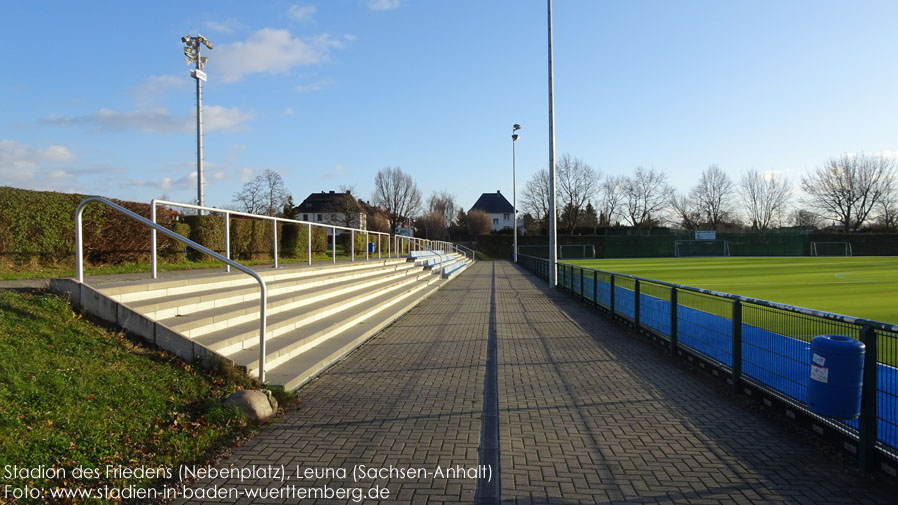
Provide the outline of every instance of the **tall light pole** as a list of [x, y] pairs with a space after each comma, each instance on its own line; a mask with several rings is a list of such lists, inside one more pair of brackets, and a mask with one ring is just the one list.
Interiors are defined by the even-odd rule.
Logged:
[[[181, 40], [185, 45], [184, 52], [187, 64], [195, 63], [195, 68], [191, 71], [191, 75], [196, 81], [197, 150], [197, 205], [204, 206], [203, 182], [204, 180], [203, 176], [202, 115], [201, 100], [202, 96], [202, 89], [201, 82], [206, 80], [206, 75], [203, 68], [208, 58], [200, 55], [201, 46], [206, 46], [210, 51], [213, 47], [213, 44], [199, 33], [195, 38], [188, 35], [184, 36]], [[198, 214], [202, 215], [202, 210], [198, 210]]]
[[519, 137], [515, 132], [521, 129], [520, 124], [514, 124], [512, 136], [513, 146], [513, 214], [513, 262], [518, 263], [518, 249], [517, 226], [516, 195], [516, 177], [515, 154], [515, 144]]
[[548, 83], [549, 113], [549, 190], [550, 194], [549, 211], [549, 288], [555, 288], [557, 284], [557, 232], [556, 227], [557, 217], [555, 184], [556, 178], [554, 125], [553, 70], [552, 31], [552, 0], [547, 0], [548, 4]]

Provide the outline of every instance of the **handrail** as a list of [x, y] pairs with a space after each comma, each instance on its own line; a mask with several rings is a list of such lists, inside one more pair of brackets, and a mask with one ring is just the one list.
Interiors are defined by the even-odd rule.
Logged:
[[[738, 301], [810, 316], [833, 320], [860, 326], [868, 326], [881, 331], [898, 332], [898, 325], [839, 314], [749, 297], [673, 283], [626, 274], [601, 270], [569, 263], [568, 264], [587, 271], [593, 271], [618, 277], [623, 277], [686, 291]], [[549, 259], [519, 254], [519, 258], [525, 257], [548, 262]]]
[[[467, 247], [460, 244], [453, 244], [457, 252], [459, 250], [457, 249], [462, 249], [471, 253], [471, 259], [474, 260], [475, 258], [475, 254], [473, 250]], [[465, 256], [467, 256], [467, 253], [465, 253]]]
[[[366, 234], [385, 235], [389, 237], [390, 233], [365, 230], [342, 226], [291, 219], [274, 216], [268, 216], [206, 206], [176, 202], [158, 199], [152, 199], [151, 204], [151, 222], [156, 223], [156, 205], [162, 205], [214, 212], [224, 214], [225, 218], [225, 257], [230, 259], [230, 215], [254, 218], [266, 219], [273, 221], [273, 255], [274, 263], [273, 268], [278, 268], [277, 245], [277, 223], [282, 222], [299, 224], [307, 226], [308, 230], [307, 250], [308, 264], [312, 264], [311, 245], [311, 227], [315, 226], [332, 230], [332, 261], [336, 263], [336, 230], [355, 232], [365, 232]], [[151, 229], [151, 268], [152, 278], [157, 278], [157, 260], [156, 229]], [[378, 256], [380, 259], [380, 238], [378, 244]], [[230, 271], [230, 265], [226, 263], [226, 271]], [[367, 248], [366, 243], [366, 260], [368, 259]], [[354, 251], [350, 260], [354, 261]], [[354, 239], [352, 243], [354, 248]], [[388, 258], [390, 257], [388, 249]]]
[[84, 277], [83, 266], [82, 214], [86, 205], [92, 202], [101, 203], [151, 228], [153, 232], [153, 247], [155, 255], [155, 232], [159, 231], [171, 238], [210, 256], [249, 275], [258, 281], [260, 288], [260, 323], [259, 346], [260, 350], [259, 369], [259, 381], [264, 384], [265, 378], [265, 345], [267, 290], [266, 283], [258, 273], [203, 246], [194, 242], [123, 207], [99, 196], [91, 196], [82, 201], [77, 207], [75, 217], [75, 238], [76, 270], [77, 282], [83, 284]]

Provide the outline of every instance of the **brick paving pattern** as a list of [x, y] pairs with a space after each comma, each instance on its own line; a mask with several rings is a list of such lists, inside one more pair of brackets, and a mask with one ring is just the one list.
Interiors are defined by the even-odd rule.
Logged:
[[[645, 503], [724, 504], [735, 503], [896, 504], [898, 490], [862, 480], [763, 416], [729, 398], [720, 385], [696, 376], [653, 347], [561, 293], [548, 293], [541, 281], [504, 262], [479, 262], [300, 392], [300, 405], [235, 452], [224, 464], [237, 468], [273, 464], [307, 467], [349, 468], [354, 464], [406, 467], [477, 466], [480, 440], [484, 369], [490, 330], [497, 337], [499, 422], [502, 503], [528, 504]], [[433, 504], [474, 502], [477, 480], [427, 479], [374, 481], [391, 490], [391, 498], [381, 503]], [[198, 487], [280, 487], [279, 482], [224, 480], [199, 482]], [[354, 503], [350, 500], [243, 500], [236, 503]], [[352, 482], [324, 478], [286, 484], [352, 486]], [[177, 503], [234, 503], [233, 498], [218, 501], [184, 500]], [[490, 325], [490, 297], [495, 297], [494, 325]]]

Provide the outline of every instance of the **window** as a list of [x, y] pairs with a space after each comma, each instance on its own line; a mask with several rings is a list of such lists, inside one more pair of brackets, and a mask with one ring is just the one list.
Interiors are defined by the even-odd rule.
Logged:
[[499, 223], [499, 222], [498, 218], [495, 218], [492, 220], [494, 225], [498, 225]]
[[510, 218], [510, 214], [507, 214], [507, 213], [503, 215], [503, 220], [508, 221]]
[[308, 218], [308, 214], [303, 214], [303, 219], [301, 220], [306, 221], [308, 221], [309, 217]]
[[317, 221], [321, 222], [322, 220], [322, 214], [317, 214]]

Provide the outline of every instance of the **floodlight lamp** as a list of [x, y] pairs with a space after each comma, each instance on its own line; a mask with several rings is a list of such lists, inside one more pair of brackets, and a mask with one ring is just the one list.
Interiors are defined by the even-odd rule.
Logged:
[[512, 137], [513, 142], [517, 140], [518, 140], [519, 136], [518, 134], [513, 134]]
[[209, 50], [213, 49], [213, 44], [209, 41], [206, 39], [202, 39], [201, 41]]
[[521, 128], [520, 124], [514, 124], [513, 127], [513, 131], [516, 131], [521, 129]]
[[182, 43], [189, 43], [190, 39], [190, 36], [188, 35], [186, 35], [181, 38]]

